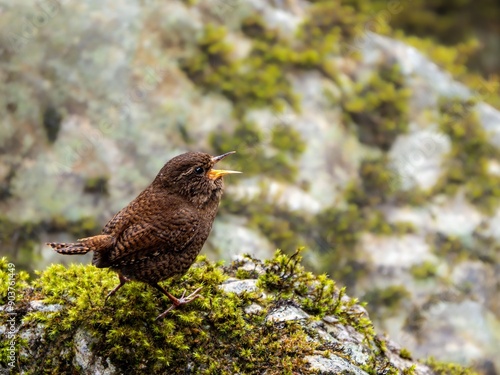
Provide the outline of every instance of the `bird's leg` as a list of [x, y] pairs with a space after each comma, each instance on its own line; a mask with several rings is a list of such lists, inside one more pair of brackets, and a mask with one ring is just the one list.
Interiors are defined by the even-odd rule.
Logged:
[[105, 303], [108, 299], [108, 298], [115, 294], [126, 282], [130, 281], [131, 280], [121, 274], [118, 274], [119, 279], [120, 281], [119, 285], [115, 287], [112, 291], [108, 293], [105, 299]]
[[171, 300], [173, 304], [165, 311], [156, 318], [156, 320], [162, 319], [172, 310], [180, 306], [191, 302], [200, 296], [198, 293], [202, 288], [201, 287], [197, 289], [192, 293], [185, 298], [186, 290], [179, 299], [171, 294], [157, 283], [150, 283], [150, 285], [157, 289], [165, 295]]

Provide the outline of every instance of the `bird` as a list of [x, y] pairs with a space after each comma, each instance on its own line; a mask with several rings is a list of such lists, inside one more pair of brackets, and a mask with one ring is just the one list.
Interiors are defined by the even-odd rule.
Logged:
[[98, 235], [80, 239], [73, 243], [62, 243], [50, 242], [46, 244], [59, 253], [68, 255], [83, 254], [93, 251], [92, 264], [98, 268], [108, 268], [118, 273], [119, 283], [106, 297], [105, 302], [129, 281], [139, 281], [150, 285], [166, 296], [173, 304], [155, 319], [163, 319], [171, 310], [188, 303], [199, 297], [200, 287], [186, 297], [184, 292], [178, 299], [161, 286], [159, 282], [185, 274], [196, 258], [209, 235], [220, 203], [224, 188], [223, 177], [230, 174], [242, 173], [238, 171], [214, 169], [215, 164], [236, 151], [231, 151], [215, 157], [203, 152], [187, 152], [174, 157], [163, 166], [151, 184], [124, 208], [111, 218]]

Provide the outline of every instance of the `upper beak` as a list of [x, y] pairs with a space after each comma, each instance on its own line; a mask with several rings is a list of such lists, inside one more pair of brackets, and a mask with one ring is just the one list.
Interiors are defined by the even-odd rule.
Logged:
[[[222, 170], [210, 169], [207, 175], [210, 179], [215, 180], [223, 176], [229, 174], [233, 174], [240, 173], [242, 172], [230, 170]], [[212, 157], [212, 161], [214, 164], [218, 162], [227, 156], [235, 153], [235, 151], [231, 151], [221, 155]]]

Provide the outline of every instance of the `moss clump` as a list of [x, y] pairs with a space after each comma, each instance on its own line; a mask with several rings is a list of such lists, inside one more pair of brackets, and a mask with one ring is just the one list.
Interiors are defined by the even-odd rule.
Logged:
[[84, 187], [83, 189], [84, 193], [96, 194], [107, 195], [109, 194], [108, 187], [108, 182], [109, 178], [106, 176], [97, 176], [95, 177], [91, 177], [85, 180]]
[[403, 76], [398, 65], [386, 66], [382, 65], [379, 71], [373, 74], [367, 82], [357, 84], [353, 95], [345, 99], [342, 104], [349, 120], [355, 123], [360, 142], [372, 146], [378, 147], [385, 151], [389, 149], [398, 135], [406, 133], [408, 129], [408, 119], [410, 91], [405, 86]]
[[467, 260], [476, 260], [493, 265], [498, 262], [499, 246], [494, 238], [487, 236], [483, 236], [476, 231], [471, 237], [463, 238], [448, 235], [441, 233], [431, 236], [429, 236], [427, 240], [430, 244], [434, 254], [445, 259], [452, 264]]
[[266, 272], [258, 278], [258, 285], [266, 289], [277, 293], [282, 299], [294, 301], [306, 311], [316, 316], [323, 317], [326, 315], [333, 315], [339, 317], [342, 322], [358, 328], [364, 334], [373, 338], [373, 329], [369, 320], [365, 317], [359, 317], [346, 313], [346, 306], [352, 306], [358, 302], [356, 299], [351, 299], [347, 303], [342, 299], [345, 295], [345, 288], [339, 289], [335, 287], [335, 282], [329, 278], [324, 274], [317, 276], [305, 271], [301, 264], [302, 258], [301, 253], [303, 248], [299, 248], [295, 253], [290, 256], [285, 255], [281, 250], [277, 250], [273, 259], [265, 263]]
[[438, 361], [431, 357], [423, 362], [432, 369], [436, 375], [479, 375], [478, 373], [469, 368], [463, 367], [459, 365], [455, 364], [442, 362]]
[[215, 92], [219, 92], [233, 102], [240, 119], [247, 108], [274, 106], [278, 107], [281, 100], [288, 102], [294, 109], [298, 109], [298, 99], [285, 75], [286, 71], [282, 66], [288, 59], [289, 49], [272, 40], [266, 42], [256, 41], [252, 50], [248, 56], [242, 59], [234, 59], [231, 55], [232, 47], [224, 41], [226, 34], [225, 28], [208, 25], [198, 43], [198, 53], [183, 62], [182, 68], [193, 82], [207, 90]]
[[446, 235], [442, 233], [439, 233], [429, 238], [428, 241], [430, 241], [433, 251], [436, 255], [447, 259], [447, 261], [454, 263], [464, 260], [469, 259], [469, 251], [460, 238]]
[[306, 149], [306, 145], [301, 136], [300, 133], [291, 127], [284, 124], [279, 124], [274, 126], [271, 132], [271, 139], [270, 144], [276, 149], [288, 154], [287, 156], [292, 160], [297, 160]]
[[[104, 298], [107, 292], [117, 284], [115, 273], [89, 266], [73, 265], [67, 268], [61, 265], [54, 265], [39, 274], [39, 278], [28, 285], [24, 275], [16, 280], [16, 326], [20, 327], [16, 335], [17, 366], [26, 374], [38, 373], [40, 368], [50, 368], [53, 373], [72, 373], [81, 371], [77, 364], [76, 350], [88, 358], [90, 365], [98, 360], [104, 367], [113, 366], [117, 372], [127, 371], [155, 374], [184, 374], [188, 367], [193, 373], [214, 374], [232, 374], [236, 373], [257, 374], [285, 374], [310, 373], [306, 356], [333, 353], [351, 361], [349, 352], [327, 340], [323, 342], [313, 327], [323, 327], [320, 318], [355, 328], [364, 339], [355, 338], [361, 350], [369, 355], [369, 359], [361, 367], [370, 374], [398, 374], [390, 358], [385, 339], [376, 335], [365, 310], [354, 299], [346, 297], [344, 288], [338, 289], [333, 281], [324, 275], [317, 276], [305, 271], [301, 264], [301, 248], [289, 257], [278, 250], [273, 259], [264, 262], [248, 257], [224, 269], [220, 265], [209, 262], [201, 256], [180, 282], [169, 280], [162, 284], [175, 295], [203, 286], [202, 296], [188, 305], [173, 311], [162, 321], [154, 322], [154, 317], [171, 303], [152, 288], [137, 282], [130, 282], [105, 303]], [[242, 263], [252, 262], [258, 272], [245, 275], [257, 278], [257, 290], [245, 291], [238, 295], [224, 292], [221, 286], [228, 274], [238, 274]], [[278, 309], [288, 307], [302, 308], [311, 316], [305, 319], [276, 321], [268, 318]], [[7, 261], [3, 258], [0, 262], [0, 279], [5, 285], [5, 273], [9, 273]], [[3, 340], [1, 346], [0, 362], [5, 365], [8, 341]], [[44, 301], [44, 309], [26, 308], [30, 301]], [[81, 352], [82, 336], [86, 336], [86, 354]], [[258, 304], [260, 309], [245, 312], [246, 307]], [[4, 309], [0, 314], [3, 325], [8, 317]], [[403, 373], [412, 374], [411, 366]]]
[[[308, 341], [302, 325], [297, 322], [288, 322], [279, 328], [272, 322], [265, 321], [265, 316], [278, 301], [277, 297], [263, 299], [258, 292], [246, 292], [239, 296], [223, 292], [219, 287], [225, 278], [220, 264], [209, 263], [204, 257], [199, 257], [196, 263], [182, 279], [180, 284], [169, 280], [162, 284], [175, 295], [180, 295], [184, 289], [192, 290], [203, 285], [203, 297], [180, 309], [175, 310], [160, 322], [153, 321], [156, 315], [170, 304], [155, 290], [141, 283], [129, 283], [105, 303], [104, 296], [118, 282], [114, 273], [89, 266], [75, 265], [66, 268], [60, 264], [52, 266], [42, 273], [34, 283], [34, 295], [21, 294], [25, 303], [32, 299], [43, 299], [45, 304], [59, 304], [65, 307], [59, 310], [27, 313], [23, 319], [24, 324], [34, 327], [41, 323], [45, 328], [43, 353], [35, 359], [20, 355], [19, 359], [22, 365], [32, 369], [49, 367], [58, 373], [73, 372], [74, 345], [73, 338], [82, 329], [90, 334], [93, 341], [91, 350], [104, 358], [108, 358], [114, 366], [123, 369], [131, 369], [154, 374], [159, 373], [182, 374], [188, 366], [196, 373], [221, 374], [267, 372], [271, 374], [289, 374], [305, 366], [304, 356], [312, 353], [317, 344]], [[325, 295], [311, 302], [311, 312], [320, 301], [327, 301], [326, 291], [333, 293], [333, 281], [322, 278]], [[261, 313], [246, 314], [243, 308], [253, 302], [261, 304], [264, 308]], [[316, 279], [308, 274], [308, 283], [313, 283]], [[303, 271], [296, 265], [298, 273]]]
[[422, 263], [411, 267], [410, 271], [414, 278], [418, 280], [424, 280], [435, 277], [437, 274], [437, 268], [436, 264], [433, 263], [428, 261], [426, 261]]
[[413, 365], [403, 370], [402, 373], [404, 375], [414, 375], [416, 370], [416, 365]]
[[466, 198], [472, 203], [487, 213], [492, 214], [500, 201], [500, 176], [492, 174], [488, 171], [490, 161], [497, 160], [500, 156], [499, 151], [489, 143], [489, 136], [480, 123], [477, 113], [473, 110], [474, 102], [457, 100], [452, 101], [448, 100], [441, 105], [441, 113], [440, 130], [450, 137], [452, 144], [451, 150], [444, 162], [444, 172], [440, 179], [433, 189], [433, 194], [440, 193], [452, 195], [464, 189]]
[[401, 358], [411, 360], [412, 358], [411, 352], [407, 349], [405, 348], [401, 348], [400, 352], [400, 356]]
[[319, 59], [323, 61], [329, 55], [347, 51], [355, 50], [356, 39], [361, 36], [364, 31], [363, 27], [369, 16], [368, 12], [363, 12], [367, 9], [359, 3], [353, 6], [340, 1], [315, 1], [313, 5], [309, 8], [307, 18], [300, 28], [297, 36], [305, 46], [319, 54]]
[[360, 206], [375, 206], [383, 203], [394, 202], [397, 190], [400, 184], [399, 176], [393, 170], [388, 167], [389, 163], [388, 157], [386, 155], [376, 159], [362, 161], [359, 170], [359, 174], [360, 180], [351, 183], [346, 189], [344, 194], [347, 201]]
[[427, 199], [429, 194], [416, 188], [406, 190], [402, 190], [402, 179], [395, 168], [391, 167], [389, 157], [385, 154], [379, 157], [362, 161], [359, 168], [359, 179], [352, 182], [346, 187], [344, 195], [348, 202], [363, 207], [375, 207], [382, 204], [403, 205], [409, 204], [418, 206], [423, 204]]

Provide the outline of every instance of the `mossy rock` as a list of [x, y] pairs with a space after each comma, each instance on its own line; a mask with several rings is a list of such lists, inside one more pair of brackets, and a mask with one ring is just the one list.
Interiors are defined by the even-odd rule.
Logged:
[[[263, 262], [247, 256], [225, 268], [219, 263], [210, 263], [203, 255], [180, 281], [165, 281], [164, 286], [177, 296], [183, 291], [203, 287], [202, 296], [188, 305], [173, 311], [163, 320], [155, 321], [156, 315], [167, 307], [166, 301], [153, 288], [138, 282], [129, 283], [106, 302], [105, 295], [118, 282], [115, 273], [88, 265], [52, 265], [28, 285], [26, 273], [16, 274], [12, 264], [3, 258], [0, 263], [2, 302], [1, 315], [3, 331], [9, 339], [1, 342], [0, 369], [10, 369], [24, 374], [100, 373], [113, 374], [117, 373], [180, 374], [188, 373], [205, 374], [285, 374], [336, 373], [372, 374], [381, 373], [429, 374], [429, 367], [411, 360], [409, 351], [400, 352], [388, 339], [376, 336], [366, 311], [356, 300], [345, 296], [345, 289], [338, 289], [333, 281], [324, 275], [314, 275], [302, 269], [300, 250], [289, 257], [278, 251], [273, 259]], [[246, 277], [242, 281], [235, 276]]]

